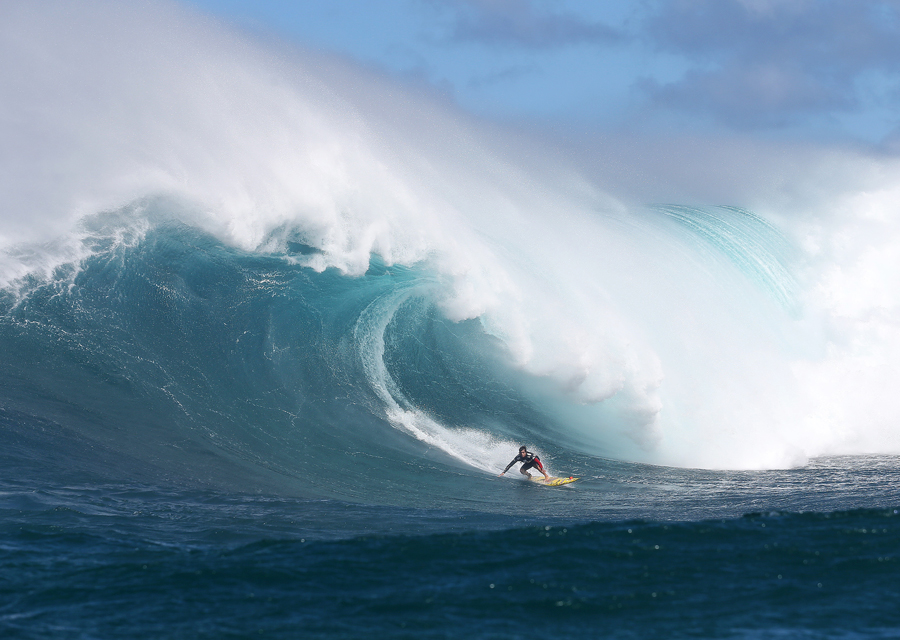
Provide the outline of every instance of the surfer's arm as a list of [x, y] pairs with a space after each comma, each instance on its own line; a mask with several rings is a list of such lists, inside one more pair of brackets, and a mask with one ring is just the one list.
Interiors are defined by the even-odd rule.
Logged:
[[507, 466], [500, 475], [502, 475], [506, 473], [517, 460], [517, 459], [514, 458]]

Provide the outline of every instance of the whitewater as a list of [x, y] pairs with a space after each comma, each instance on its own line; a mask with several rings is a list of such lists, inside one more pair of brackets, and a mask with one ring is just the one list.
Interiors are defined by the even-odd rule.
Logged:
[[[504, 635], [502, 616], [536, 615], [536, 629], [571, 638], [599, 629], [609, 637], [758, 637], [776, 630], [891, 635], [897, 625], [877, 606], [854, 628], [863, 593], [847, 586], [870, 580], [891, 601], [900, 445], [900, 314], [899, 164], [893, 157], [838, 147], [772, 146], [756, 171], [736, 161], [734, 188], [711, 170], [706, 200], [685, 185], [643, 190], [601, 174], [530, 137], [467, 117], [442, 100], [327, 55], [261, 41], [174, 4], [58, 3], [49, 11], [21, 1], [0, 8], [0, 510], [0, 594], [0, 628], [14, 637], [216, 637], [263, 632], [280, 637], [354, 637], [373, 628], [397, 637], [442, 637], [453, 627], [484, 638]], [[524, 443], [556, 474], [582, 478], [556, 490], [497, 476]], [[528, 587], [493, 559], [512, 565], [542, 560]], [[708, 170], [717, 160], [687, 155], [670, 160]], [[784, 588], [804, 607], [785, 607]], [[749, 575], [741, 588], [721, 576]], [[198, 628], [192, 603], [208, 613]]]

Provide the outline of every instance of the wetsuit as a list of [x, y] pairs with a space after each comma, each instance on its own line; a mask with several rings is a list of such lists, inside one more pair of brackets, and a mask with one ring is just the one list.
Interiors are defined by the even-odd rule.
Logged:
[[542, 464], [538, 456], [527, 451], [524, 456], [520, 453], [509, 463], [502, 473], [506, 473], [515, 462], [522, 462], [523, 464], [520, 469], [520, 473], [531, 476], [526, 472], [533, 467], [537, 467], [543, 474], [544, 470]]

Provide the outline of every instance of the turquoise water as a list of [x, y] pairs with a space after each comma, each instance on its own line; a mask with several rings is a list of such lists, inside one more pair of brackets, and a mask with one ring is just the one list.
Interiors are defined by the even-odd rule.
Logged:
[[[98, 243], [88, 258], [4, 293], [0, 323], [0, 633], [8, 638], [447, 637], [496, 638], [527, 634], [558, 638], [756, 637], [895, 637], [900, 631], [896, 613], [900, 492], [900, 459], [890, 456], [820, 457], [792, 470], [716, 471], [637, 464], [586, 452], [578, 438], [507, 362], [500, 344], [477, 320], [449, 321], [433, 298], [436, 276], [426, 268], [390, 267], [373, 258], [368, 274], [354, 278], [329, 269], [319, 273], [290, 258], [315, 250], [296, 242], [280, 255], [241, 252], [190, 226], [165, 223], [129, 243]], [[581, 477], [572, 485], [548, 489], [499, 472], [523, 441], [557, 474]]]

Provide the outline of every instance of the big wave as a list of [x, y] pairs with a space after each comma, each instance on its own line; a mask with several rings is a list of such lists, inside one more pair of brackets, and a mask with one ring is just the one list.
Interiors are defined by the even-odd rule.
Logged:
[[568, 168], [537, 162], [517, 163], [501, 152], [501, 135], [425, 98], [312, 53], [270, 50], [168, 3], [126, 8], [106, 2], [60, 4], [49, 17], [27, 3], [6, 3], [2, 23], [4, 115], [2, 258], [4, 407], [55, 421], [134, 456], [202, 470], [204, 456], [235, 457], [261, 472], [299, 478], [308, 473], [327, 473], [340, 451], [346, 494], [371, 474], [422, 460], [486, 472], [502, 467], [520, 441], [621, 460], [721, 468], [783, 467], [818, 454], [900, 451], [899, 406], [893, 398], [900, 333], [890, 311], [896, 308], [897, 232], [890, 201], [892, 165], [884, 160], [881, 192], [845, 192], [826, 210], [792, 217], [769, 206], [765, 216], [737, 207], [633, 204], [610, 196]]

